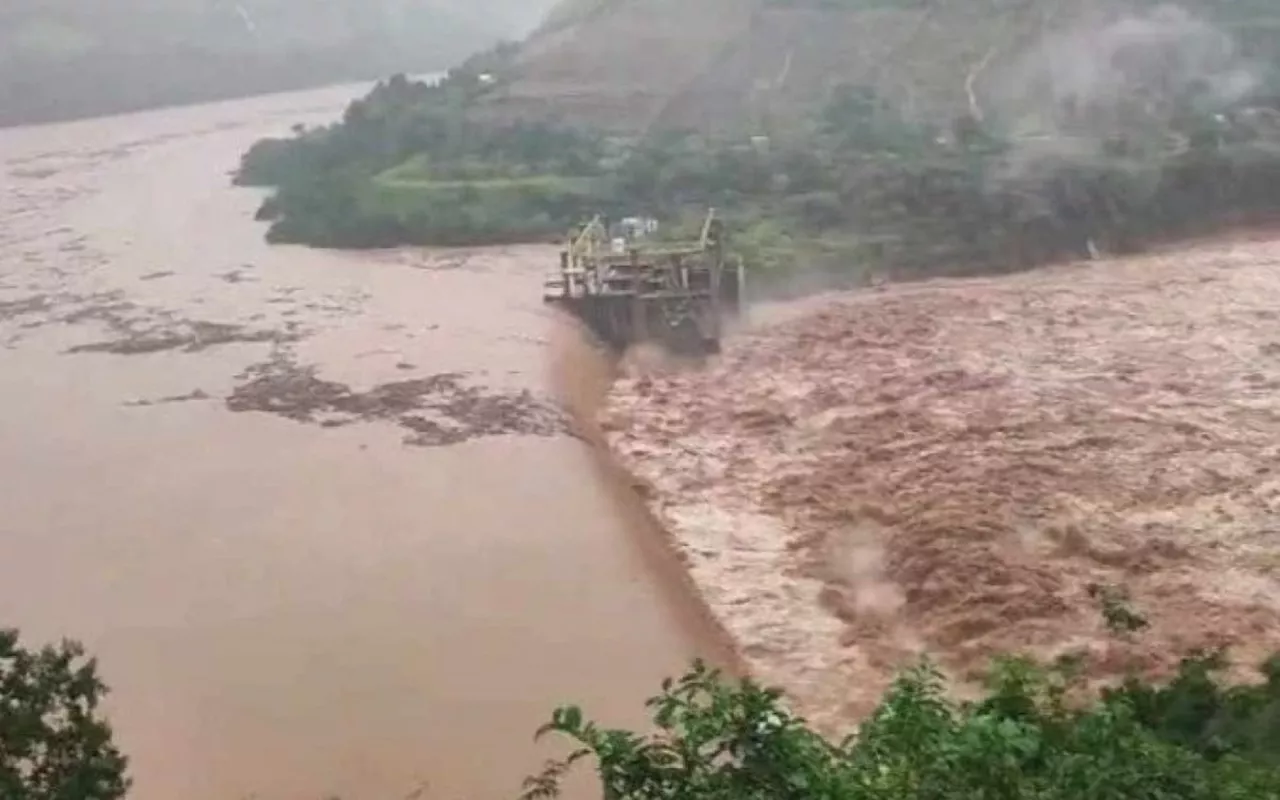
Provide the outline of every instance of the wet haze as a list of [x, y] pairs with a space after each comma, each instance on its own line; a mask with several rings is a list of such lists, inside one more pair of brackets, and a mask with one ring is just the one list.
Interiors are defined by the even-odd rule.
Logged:
[[35, 123], [384, 77], [394, 73], [440, 71], [501, 40], [521, 37], [536, 25], [552, 0], [113, 0], [6, 0], [0, 4], [0, 125]]
[[1101, 18], [1084, 17], [1075, 24], [1043, 38], [989, 76], [982, 94], [984, 108], [1014, 133], [1015, 148], [1009, 159], [1009, 173], [1016, 175], [1050, 163], [1095, 161], [1103, 157], [1108, 141], [1119, 135], [1131, 136], [1145, 132], [1152, 141], [1166, 136], [1177, 116], [1191, 110], [1213, 112], [1244, 100], [1261, 85], [1261, 68], [1244, 56], [1230, 33], [1179, 6], [1167, 4], [1139, 13]]

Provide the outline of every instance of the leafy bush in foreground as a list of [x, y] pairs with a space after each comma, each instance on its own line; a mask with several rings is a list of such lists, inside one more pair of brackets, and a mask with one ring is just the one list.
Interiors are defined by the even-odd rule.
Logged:
[[84, 659], [84, 651], [78, 644], [67, 642], [35, 651], [21, 647], [17, 631], [0, 629], [0, 798], [7, 800], [120, 800], [130, 786], [125, 774], [127, 761], [113, 745], [111, 729], [99, 712], [99, 704], [107, 689], [98, 677], [95, 661]]
[[1163, 687], [1132, 680], [1089, 705], [1072, 704], [1067, 699], [1072, 682], [1065, 668], [1043, 667], [1023, 659], [1004, 659], [992, 672], [986, 698], [976, 703], [956, 703], [946, 698], [940, 673], [924, 664], [902, 674], [856, 737], [831, 744], [782, 707], [779, 692], [748, 681], [730, 682], [700, 663], [648, 703], [657, 732], [649, 736], [599, 727], [575, 707], [560, 708], [538, 735], [554, 731], [572, 740], [579, 748], [526, 782], [525, 800], [556, 796], [562, 776], [582, 759], [594, 758], [606, 800], [763, 800], [841, 798], [880, 800], [979, 798], [986, 800], [1215, 800], [1280, 797], [1280, 670], [1269, 669], [1266, 685], [1223, 687], [1213, 678], [1222, 658], [1200, 654], [1184, 661], [1176, 678]]

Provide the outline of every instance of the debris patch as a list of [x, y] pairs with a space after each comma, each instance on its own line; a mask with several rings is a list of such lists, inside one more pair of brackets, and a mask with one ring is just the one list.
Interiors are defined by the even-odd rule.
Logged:
[[384, 383], [360, 392], [345, 384], [321, 378], [315, 366], [301, 365], [280, 352], [270, 360], [253, 366], [240, 375], [241, 382], [225, 402], [229, 409], [236, 412], [256, 411], [275, 414], [299, 422], [337, 428], [359, 422], [390, 421], [406, 430], [405, 444], [421, 446], [446, 446], [477, 438], [508, 434], [549, 437], [568, 432], [567, 416], [557, 408], [527, 390], [503, 393], [466, 383], [464, 373], [444, 373], [421, 378]]
[[67, 350], [68, 354], [87, 353], [107, 353], [121, 355], [136, 355], [178, 350], [192, 354], [217, 346], [239, 343], [281, 343], [297, 341], [301, 335], [295, 330], [253, 329], [238, 325], [195, 320], [183, 320], [165, 326], [140, 329], [127, 323], [116, 327], [124, 332], [119, 338], [75, 346]]
[[38, 294], [16, 299], [0, 301], [0, 321], [7, 321], [34, 314], [47, 312], [53, 307], [54, 301], [48, 294]]
[[150, 407], [160, 405], [183, 403], [197, 401], [207, 400], [211, 399], [210, 395], [202, 390], [195, 390], [186, 394], [169, 396], [153, 399], [136, 400], [125, 403], [126, 407]]

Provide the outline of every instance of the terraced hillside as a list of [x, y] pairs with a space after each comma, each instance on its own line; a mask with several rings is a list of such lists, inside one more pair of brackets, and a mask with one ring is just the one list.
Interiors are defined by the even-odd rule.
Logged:
[[723, 48], [748, 34], [756, 5], [755, 0], [705, 0], [693, 4], [684, 0], [616, 1], [582, 8], [577, 15], [556, 23], [536, 34], [525, 44], [515, 70], [516, 80], [490, 102], [510, 116], [561, 116], [611, 129], [641, 129], [664, 110], [674, 92], [713, 69]]
[[566, 0], [550, 14], [543, 28], [526, 43], [515, 81], [491, 102], [511, 115], [552, 114], [613, 129], [635, 130], [653, 126], [729, 130], [784, 125], [838, 83], [865, 84], [918, 115], [942, 119], [998, 99], [1010, 74], [1023, 69], [1029, 49], [1041, 47], [1049, 35], [1104, 26], [1126, 14], [1167, 6], [1210, 20], [1245, 54], [1277, 50], [1280, 6], [1260, 0], [1186, 0], [1176, 5], [1137, 0], [706, 0], [694, 4], [675, 0]]

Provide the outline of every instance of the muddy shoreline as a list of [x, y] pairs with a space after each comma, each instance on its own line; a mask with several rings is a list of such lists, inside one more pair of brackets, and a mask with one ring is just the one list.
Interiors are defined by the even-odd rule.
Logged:
[[[624, 376], [611, 389], [600, 419], [608, 453], [638, 489], [687, 568], [693, 584], [755, 678], [784, 687], [797, 707], [825, 731], [845, 732], [870, 710], [896, 670], [927, 652], [965, 689], [996, 652], [1081, 653], [1094, 680], [1111, 681], [1129, 667], [1162, 674], [1188, 649], [1229, 644], [1246, 670], [1280, 646], [1280, 478], [1280, 401], [1280, 334], [1272, 331], [1280, 302], [1280, 243], [1242, 239], [1111, 262], [1065, 266], [1004, 278], [937, 281], [837, 295], [795, 318], [744, 332], [709, 369]], [[1153, 623], [1150, 632], [1133, 644], [1108, 638], [1087, 591], [1094, 584], [1124, 585]]]

